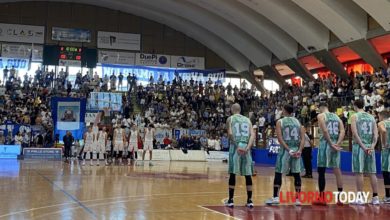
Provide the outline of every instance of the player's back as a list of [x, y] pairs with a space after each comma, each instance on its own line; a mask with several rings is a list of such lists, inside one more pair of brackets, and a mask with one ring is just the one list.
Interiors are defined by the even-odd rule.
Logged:
[[[336, 142], [338, 140], [340, 131], [339, 133], [340, 120], [338, 116], [334, 113], [328, 112], [324, 113], [323, 112], [324, 121], [330, 137], [332, 141], [332, 142]], [[323, 142], [327, 142], [324, 136], [322, 130], [320, 133], [320, 141]]]
[[285, 117], [281, 119], [280, 119], [282, 135], [282, 137], [284, 141], [289, 147], [289, 148], [293, 150], [297, 150], [298, 149], [300, 144], [301, 136], [300, 129], [301, 131], [301, 125], [299, 121], [294, 117]]
[[[390, 140], [390, 120], [388, 119], [384, 121], [383, 120], [383, 124], [386, 130], [387, 141], [389, 144]], [[386, 147], [385, 145], [384, 147]]]
[[360, 138], [363, 144], [372, 144], [373, 138], [373, 126], [377, 125], [376, 124], [375, 118], [370, 114], [365, 112], [359, 112], [355, 114], [356, 120], [356, 126], [358, 135]]
[[250, 129], [251, 129], [250, 124], [251, 124], [249, 118], [239, 114], [234, 114], [236, 115], [232, 115], [230, 119], [230, 124], [232, 132], [233, 140], [237, 143], [248, 143], [251, 134]]

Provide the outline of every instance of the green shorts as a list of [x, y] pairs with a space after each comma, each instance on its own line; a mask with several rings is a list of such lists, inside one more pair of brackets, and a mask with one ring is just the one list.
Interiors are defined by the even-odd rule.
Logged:
[[234, 143], [236, 144], [231, 144], [229, 150], [229, 168], [228, 173], [233, 174], [244, 176], [252, 176], [253, 172], [253, 165], [251, 153], [250, 151], [248, 152], [244, 155], [239, 155], [237, 152], [237, 148], [244, 148], [248, 145], [245, 143]]
[[376, 164], [375, 153], [372, 153], [372, 155], [367, 155], [361, 148], [358, 144], [353, 144], [352, 149], [352, 172], [355, 173], [376, 173]]
[[335, 150], [325, 141], [321, 141], [318, 149], [317, 160], [317, 167], [336, 168], [340, 168], [340, 152]]
[[390, 148], [384, 148], [386, 149], [382, 149], [381, 156], [381, 161], [382, 169], [382, 173], [383, 171], [388, 172], [390, 172]]
[[291, 157], [289, 153], [282, 147], [281, 147], [277, 156], [277, 158], [275, 168], [275, 172], [278, 173], [287, 174], [291, 170], [292, 173], [300, 173], [302, 170], [302, 165], [301, 158], [302, 157], [298, 158]]

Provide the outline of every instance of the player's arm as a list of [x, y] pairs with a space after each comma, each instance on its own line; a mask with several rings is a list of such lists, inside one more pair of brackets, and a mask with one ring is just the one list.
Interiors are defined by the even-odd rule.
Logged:
[[288, 146], [283, 139], [281, 128], [281, 122], [279, 119], [276, 124], [276, 132], [277, 138], [281, 146], [284, 148], [290, 153], [290, 150]]
[[329, 146], [331, 146], [333, 149], [334, 144], [331, 139], [330, 136], [329, 132], [325, 123], [324, 116], [323, 114], [319, 114], [317, 117], [319, 126], [321, 130], [322, 131], [326, 141], [328, 142]]
[[367, 149], [360, 138], [358, 134], [356, 122], [356, 115], [352, 115], [354, 116], [351, 116], [351, 129], [353, 138], [356, 143], [366, 152], [367, 152]]
[[375, 121], [372, 123], [373, 125], [372, 124], [373, 128], [373, 143], [372, 141], [371, 149], [375, 149], [376, 143], [377, 145], [378, 137], [378, 129], [376, 124]]
[[246, 148], [246, 151], [249, 152], [253, 146], [253, 142], [255, 141], [256, 134], [255, 136], [255, 129], [254, 131], [253, 127], [251, 122], [249, 125], [250, 126], [249, 128], [250, 136], [249, 141]]
[[380, 138], [382, 145], [382, 149], [388, 147], [387, 132], [387, 131], [383, 122], [380, 122], [378, 125], [378, 127]]
[[306, 127], [302, 126], [300, 128], [300, 139], [301, 137], [300, 142], [300, 144], [298, 152], [300, 154], [302, 151], [304, 147], [305, 143], [305, 132], [306, 134], [305, 129], [305, 128]]
[[231, 126], [231, 117], [228, 117], [226, 124], [228, 137], [230, 140], [233, 140], [233, 136], [231, 128], [230, 124]]
[[344, 140], [345, 136], [345, 130], [344, 125], [341, 119], [339, 119], [339, 136], [338, 140], [336, 144], [339, 148]]

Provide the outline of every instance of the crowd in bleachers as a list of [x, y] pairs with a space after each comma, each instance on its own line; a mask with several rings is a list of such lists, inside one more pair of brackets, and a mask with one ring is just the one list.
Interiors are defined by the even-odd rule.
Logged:
[[[230, 114], [230, 105], [237, 102], [242, 106], [243, 114], [248, 115], [254, 124], [263, 132], [268, 127], [273, 127], [281, 115], [281, 106], [288, 102], [293, 104], [296, 110], [295, 114], [301, 121], [305, 125], [312, 123], [317, 113], [316, 105], [321, 99], [326, 98], [331, 101], [331, 105], [338, 108], [343, 107], [343, 113], [348, 112], [351, 101], [357, 99], [363, 99], [366, 105], [366, 109], [374, 114], [390, 106], [390, 69], [379, 69], [373, 73], [350, 73], [350, 79], [344, 80], [332, 75], [326, 78], [314, 80], [299, 86], [283, 85], [279, 91], [273, 93], [259, 94], [254, 87], [243, 81], [240, 88], [228, 84], [224, 86], [220, 83], [214, 83], [210, 80], [203, 82], [197, 82], [191, 79], [187, 81], [178, 77], [169, 83], [165, 82], [160, 78], [156, 80], [151, 78], [148, 84], [139, 84], [135, 75], [115, 75], [100, 77], [96, 73], [83, 75], [78, 72], [74, 81], [69, 81], [69, 74], [61, 69], [57, 75], [52, 71], [38, 69], [33, 76], [23, 75], [23, 81], [15, 69], [3, 69], [3, 83], [6, 92], [0, 95], [0, 124], [13, 123], [36, 125], [42, 127], [42, 132], [34, 138], [27, 133], [21, 134], [11, 140], [0, 133], [0, 144], [18, 141], [25, 142], [29, 141], [28, 146], [48, 146], [54, 142], [53, 129], [50, 106], [50, 98], [54, 96], [87, 97], [90, 91], [113, 91], [122, 86], [124, 79], [128, 83], [123, 98], [123, 108], [121, 113], [116, 113], [112, 121], [115, 125], [119, 122], [126, 127], [134, 123], [141, 126], [152, 123], [158, 128], [178, 128], [202, 130], [206, 130], [206, 135], [199, 137], [189, 137], [185, 135], [179, 140], [173, 140], [174, 146], [198, 149], [202, 147], [206, 148], [227, 149], [225, 123]], [[348, 114], [341, 114], [344, 121], [348, 118]], [[136, 108], [140, 108], [140, 112], [134, 113]]]

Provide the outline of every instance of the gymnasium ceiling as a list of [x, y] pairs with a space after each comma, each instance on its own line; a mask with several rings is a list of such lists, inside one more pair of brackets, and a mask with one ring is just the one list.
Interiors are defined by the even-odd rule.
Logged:
[[[316, 51], [329, 50], [330, 31], [344, 44], [367, 38], [368, 15], [372, 17], [383, 29], [384, 34], [390, 30], [390, 0], [76, 0], [60, 0], [60, 2], [73, 2], [94, 5], [122, 11], [153, 20], [171, 27], [188, 35], [202, 43], [218, 54], [239, 72], [248, 70], [250, 62], [258, 67], [271, 65], [271, 61], [276, 59], [282, 61], [297, 58], [299, 43], [309, 54]], [[390, 39], [382, 39], [382, 44], [381, 48], [386, 47], [386, 44]], [[0, 0], [0, 2], [16, 2], [20, 0]], [[345, 53], [349, 49], [343, 49], [339, 53]], [[313, 58], [306, 58], [308, 63]]]

